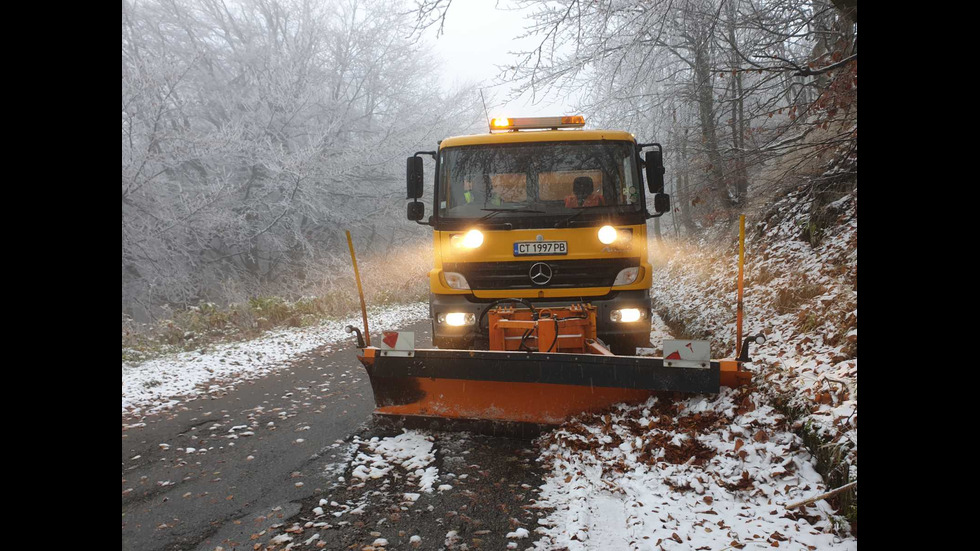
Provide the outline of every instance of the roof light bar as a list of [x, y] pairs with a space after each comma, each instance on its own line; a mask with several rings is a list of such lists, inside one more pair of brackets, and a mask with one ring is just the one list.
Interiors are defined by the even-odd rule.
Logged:
[[492, 119], [491, 124], [491, 130], [513, 130], [536, 129], [575, 128], [582, 128], [585, 124], [584, 116], [578, 115], [576, 116], [545, 117], [508, 118], [500, 117]]

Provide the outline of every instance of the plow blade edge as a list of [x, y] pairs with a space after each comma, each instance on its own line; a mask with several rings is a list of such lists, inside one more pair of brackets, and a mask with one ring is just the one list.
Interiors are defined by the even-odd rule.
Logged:
[[661, 358], [578, 354], [419, 349], [411, 356], [375, 355], [373, 350], [365, 349], [365, 356], [360, 358], [369, 375], [375, 397], [377, 414], [390, 416], [500, 421], [546, 425], [559, 424], [577, 414], [602, 410], [620, 402], [641, 403], [658, 391], [697, 393], [718, 393], [720, 384], [720, 365], [717, 361], [705, 362], [704, 367], [666, 367]]

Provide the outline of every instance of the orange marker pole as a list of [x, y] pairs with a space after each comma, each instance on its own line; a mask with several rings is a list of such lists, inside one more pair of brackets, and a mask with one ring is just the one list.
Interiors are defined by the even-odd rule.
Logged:
[[737, 325], [736, 358], [741, 354], [741, 350], [743, 333], [743, 292], [744, 252], [745, 230], [745, 215], [740, 215], [739, 222], [739, 252], [738, 269], [737, 292]]
[[366, 307], [357, 265], [355, 253], [350, 231], [346, 229], [346, 235], [348, 242], [359, 296], [364, 328], [363, 335], [367, 346], [371, 346], [370, 336], [368, 328], [368, 321], [366, 311]]

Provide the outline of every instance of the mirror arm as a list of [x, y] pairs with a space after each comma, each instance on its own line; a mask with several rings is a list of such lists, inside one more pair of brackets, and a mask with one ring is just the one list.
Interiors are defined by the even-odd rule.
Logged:
[[437, 153], [436, 151], [420, 151], [415, 153], [414, 153], [413, 157], [417, 157], [420, 155], [427, 155], [431, 156], [435, 161]]
[[741, 348], [741, 352], [736, 361], [744, 363], [748, 363], [752, 361], [749, 355], [749, 347], [752, 342], [758, 342], [757, 339], [761, 338], [763, 339], [762, 344], [765, 344], [765, 337], [762, 333], [755, 335], [751, 335], [745, 338]]
[[[432, 224], [431, 215], [428, 220], [424, 222], [416, 220], [415, 222], [420, 225], [430, 226], [434, 225]], [[419, 202], [417, 201], [412, 201], [415, 202]]]

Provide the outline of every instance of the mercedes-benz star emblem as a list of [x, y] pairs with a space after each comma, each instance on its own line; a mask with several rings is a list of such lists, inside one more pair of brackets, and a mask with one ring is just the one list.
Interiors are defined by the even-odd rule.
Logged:
[[551, 280], [553, 275], [552, 268], [547, 263], [539, 262], [531, 265], [529, 272], [529, 276], [532, 282], [536, 285], [542, 286], [547, 284]]

